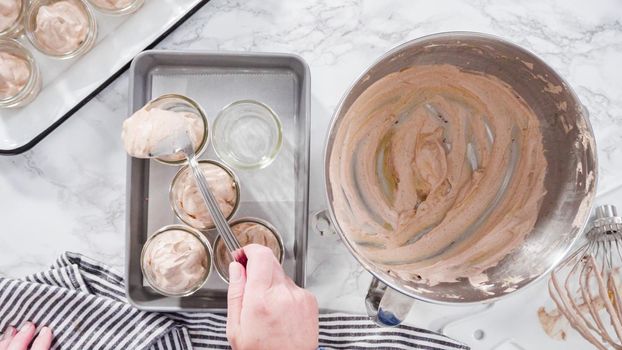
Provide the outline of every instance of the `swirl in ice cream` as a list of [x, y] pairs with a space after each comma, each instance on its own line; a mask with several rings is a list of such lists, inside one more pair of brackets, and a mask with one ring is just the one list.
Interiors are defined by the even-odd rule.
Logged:
[[[280, 244], [275, 234], [267, 227], [262, 224], [251, 221], [246, 222], [239, 222], [231, 227], [232, 231], [242, 247], [253, 243], [265, 246], [271, 249], [277, 260], [280, 260], [282, 253]], [[219, 239], [215, 248], [215, 254], [219, 270], [224, 277], [228, 280], [228, 267], [232, 260], [231, 256], [222, 239]]]
[[135, 2], [135, 0], [91, 0], [91, 2], [100, 7], [106, 9], [112, 10], [123, 9]]
[[0, 99], [6, 99], [17, 95], [27, 84], [31, 73], [28, 61], [25, 59], [6, 52], [0, 52]]
[[0, 0], [0, 33], [6, 30], [13, 25], [18, 18], [22, 8], [22, 0]]
[[507, 84], [495, 77], [466, 71], [450, 65], [420, 65], [390, 74], [374, 83], [360, 95], [347, 111], [341, 123], [330, 156], [329, 180], [335, 215], [340, 226], [358, 252], [390, 274], [406, 281], [431, 285], [467, 278], [473, 283], [487, 280], [484, 271], [496, 264], [524, 241], [533, 228], [538, 216], [541, 200], [545, 193], [544, 180], [547, 167], [538, 118], [521, 97]]
[[200, 240], [192, 234], [182, 230], [170, 230], [158, 234], [146, 245], [142, 263], [143, 271], [149, 276], [148, 280], [157, 288], [169, 294], [182, 294], [194, 288], [205, 281], [209, 270], [209, 253]]
[[38, 11], [36, 17], [36, 27], [34, 32], [34, 36], [39, 45], [46, 50], [55, 54], [64, 54], [72, 52], [79, 48], [84, 43], [89, 31], [89, 22], [88, 15], [82, 7], [74, 1], [68, 0], [56, 2], [50, 5], [41, 6]]
[[[126, 119], [123, 124], [122, 137], [125, 149], [131, 156], [139, 158], [149, 158], [151, 154], [161, 142], [163, 140], [173, 134], [180, 134], [176, 130], [186, 130], [196, 151], [200, 145], [205, 133], [205, 129], [202, 118], [196, 114], [189, 112], [179, 112], [152, 107], [149, 104], [133, 114], [130, 118]], [[182, 153], [159, 158], [166, 161], [177, 161], [185, 159]]]
[[[210, 228], [214, 226], [213, 220], [198, 188], [194, 177], [189, 169], [185, 168], [174, 181], [172, 188], [172, 203], [178, 215], [187, 223], [195, 228], [202, 229]], [[210, 191], [214, 196], [224, 217], [228, 218], [232, 213], [238, 201], [237, 190], [237, 185], [233, 177], [221, 167], [211, 163], [199, 162], [200, 166], [207, 180]]]

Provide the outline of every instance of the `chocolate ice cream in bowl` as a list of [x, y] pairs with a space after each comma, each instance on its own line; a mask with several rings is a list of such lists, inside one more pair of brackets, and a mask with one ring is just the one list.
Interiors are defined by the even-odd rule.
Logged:
[[[284, 256], [284, 247], [282, 239], [280, 235], [274, 227], [266, 221], [256, 218], [241, 218], [230, 223], [232, 231], [242, 247], [253, 243], [262, 245], [270, 248], [278, 261], [282, 264]], [[225, 282], [229, 281], [228, 269], [229, 265], [232, 261], [231, 255], [227, 249], [221, 237], [222, 236], [218, 236], [215, 241], [214, 246], [214, 265], [217, 272]]]
[[[215, 227], [212, 217], [202, 197], [191, 170], [188, 166], [183, 166], [173, 178], [169, 193], [169, 198], [170, 204], [176, 216], [183, 222], [188, 225], [200, 230], [207, 230]], [[217, 161], [211, 160], [200, 160], [198, 163], [205, 175], [210, 190], [214, 196], [224, 217], [228, 220], [233, 216], [239, 207], [240, 199], [240, 193], [239, 180], [233, 171], [223, 164]]]
[[572, 89], [553, 69], [531, 52], [497, 37], [478, 33], [456, 32], [432, 35], [408, 42], [388, 52], [360, 76], [337, 106], [328, 134], [325, 152], [325, 174], [328, 209], [314, 218], [338, 233], [353, 256], [374, 276], [365, 301], [369, 316], [379, 324], [392, 326], [403, 321], [415, 300], [452, 305], [492, 302], [523, 288], [544, 276], [561, 260], [581, 233], [590, 213], [597, 180], [596, 147], [587, 112]]
[[97, 25], [96, 20], [89, 6], [83, 0], [33, 0], [29, 6], [25, 19], [25, 29], [28, 38], [35, 48], [48, 56], [60, 59], [67, 59], [77, 57], [86, 53], [93, 47], [97, 36]]
[[184, 225], [169, 225], [160, 229], [150, 236], [143, 246], [141, 257], [141, 269], [147, 283], [159, 293], [166, 296], [177, 297], [187, 296], [199, 290], [207, 280], [211, 271], [212, 261], [212, 251], [209, 243], [202, 233]]
[[144, 0], [88, 0], [89, 3], [97, 10], [105, 14], [112, 15], [124, 15], [132, 13], [136, 11], [144, 4]]
[[[208, 121], [205, 113], [198, 103], [188, 97], [177, 94], [166, 94], [152, 100], [130, 117], [124, 121], [123, 126], [122, 137], [125, 149], [131, 156], [139, 158], [150, 158], [151, 153], [158, 148], [159, 143], [178, 131], [187, 131], [191, 141], [194, 146], [197, 158], [203, 153], [208, 143]], [[177, 166], [187, 163], [185, 156], [181, 153], [164, 156], [154, 159], [164, 164]]]

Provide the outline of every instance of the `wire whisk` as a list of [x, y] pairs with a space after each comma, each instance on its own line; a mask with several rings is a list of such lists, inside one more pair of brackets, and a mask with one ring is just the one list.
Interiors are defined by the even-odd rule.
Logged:
[[586, 236], [587, 242], [568, 257], [553, 270], [549, 283], [549, 293], [561, 314], [577, 332], [598, 349], [622, 349], [622, 299], [620, 285], [620, 269], [622, 265], [622, 219], [618, 216], [616, 207], [611, 205], [604, 205], [596, 208], [596, 216], [591, 227]]

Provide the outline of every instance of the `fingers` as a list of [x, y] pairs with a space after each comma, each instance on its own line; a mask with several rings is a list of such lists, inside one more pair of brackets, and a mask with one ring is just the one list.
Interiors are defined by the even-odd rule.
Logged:
[[239, 327], [243, 301], [244, 291], [246, 283], [246, 279], [244, 267], [236, 261], [230, 263], [229, 268], [229, 285], [227, 294], [228, 298], [227, 325], [227, 335], [230, 336], [230, 333], [235, 331]]
[[0, 339], [0, 350], [4, 350], [7, 349], [9, 344], [14, 336], [17, 332], [17, 331], [14, 327], [10, 326], [5, 330], [5, 331]]
[[[28, 322], [17, 332], [14, 327], [8, 327], [4, 334], [0, 340], [0, 350], [24, 350], [28, 349], [36, 330], [35, 326], [30, 322]], [[43, 327], [35, 339], [30, 349], [33, 350], [49, 350], [53, 337], [51, 329], [47, 327]]]
[[271, 286], [273, 281], [274, 263], [276, 259], [269, 248], [256, 244], [250, 244], [243, 248], [248, 260], [246, 272], [247, 280], [247, 287], [256, 292], [265, 291]]
[[53, 335], [51, 329], [47, 327], [43, 327], [35, 339], [32, 345], [31, 350], [49, 350], [50, 346], [51, 346], [52, 340]]
[[26, 350], [34, 336], [35, 332], [35, 327], [33, 323], [27, 322], [14, 336], [11, 341], [8, 345], [7, 350]]

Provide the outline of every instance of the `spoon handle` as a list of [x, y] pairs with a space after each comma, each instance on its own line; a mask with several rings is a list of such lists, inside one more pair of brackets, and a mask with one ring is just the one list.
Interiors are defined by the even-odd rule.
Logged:
[[237, 239], [234, 235], [216, 200], [210, 190], [208, 184], [208, 182], [195, 157], [189, 157], [189, 165], [195, 177], [199, 189], [206, 204], [218, 232], [222, 238], [227, 248], [231, 254], [234, 260], [246, 267], [247, 258]]

